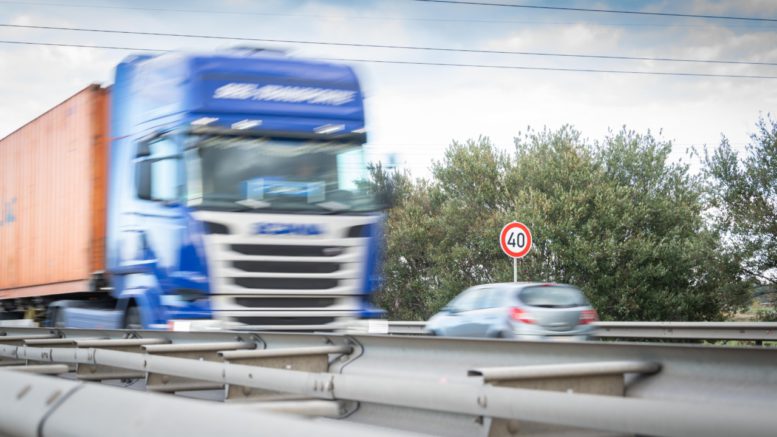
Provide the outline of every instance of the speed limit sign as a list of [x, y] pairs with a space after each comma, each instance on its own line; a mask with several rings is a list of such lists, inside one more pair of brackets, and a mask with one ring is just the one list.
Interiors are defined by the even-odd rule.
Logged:
[[517, 282], [517, 259], [525, 256], [530, 250], [532, 246], [532, 236], [528, 227], [522, 223], [514, 221], [504, 226], [500, 234], [499, 241], [501, 249], [509, 256], [513, 258], [514, 282]]
[[532, 246], [532, 238], [531, 233], [527, 226], [519, 222], [514, 221], [504, 226], [500, 234], [500, 248], [509, 256], [515, 258], [522, 258], [529, 252]]

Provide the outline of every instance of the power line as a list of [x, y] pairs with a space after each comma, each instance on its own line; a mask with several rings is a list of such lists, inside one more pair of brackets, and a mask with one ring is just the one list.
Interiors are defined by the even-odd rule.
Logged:
[[605, 13], [670, 17], [715, 19], [722, 20], [732, 20], [762, 22], [777, 22], [777, 18], [771, 18], [751, 17], [720, 15], [690, 14], [663, 12], [656, 12], [592, 8], [585, 8], [535, 5], [495, 3], [486, 2], [443, 0], [411, 0], [418, 2], [464, 5], [489, 6], [531, 9], [554, 10], [563, 11]]
[[[401, 21], [436, 22], [463, 23], [491, 23], [514, 24], [570, 25], [581, 24], [578, 22], [540, 21], [534, 20], [477, 19], [473, 18], [460, 19], [456, 18], [407, 17], [389, 16], [363, 16], [359, 15], [339, 16], [332, 16], [317, 14], [278, 13], [270, 12], [246, 11], [231, 11], [207, 9], [157, 8], [148, 7], [87, 4], [70, 4], [47, 2], [35, 2], [15, 0], [0, 0], [0, 4], [15, 4], [27, 6], [43, 6], [50, 7], [125, 10], [132, 10], [158, 12], [174, 12], [200, 14], [240, 15], [253, 15], [260, 16], [313, 18], [323, 20], [331, 20], [342, 21], [343, 19], [354, 20]], [[662, 27], [704, 27], [699, 25], [686, 25], [659, 23], [596, 23], [597, 26], [608, 26], [621, 27], [625, 26]]]
[[[427, 62], [374, 59], [363, 59], [321, 57], [316, 59], [340, 62], [350, 62], [407, 65], [455, 67], [498, 69], [537, 71], [575, 72], [594, 73], [605, 73], [639, 75], [694, 77], [721, 78], [752, 79], [777, 79], [777, 76], [702, 73], [682, 72], [663, 72], [632, 70], [594, 69], [551, 67], [541, 67], [506, 65]], [[172, 50], [93, 45], [57, 43], [46, 43], [26, 41], [20, 41], [0, 40], [0, 44], [14, 44], [68, 47], [121, 50], [160, 52], [168, 52]]]
[[293, 14], [268, 13], [245, 11], [229, 11], [209, 9], [193, 9], [171, 8], [155, 8], [149, 7], [127, 6], [104, 5], [96, 4], [70, 4], [47, 2], [33, 2], [5, 0], [0, 0], [0, 3], [11, 4], [42, 6], [49, 6], [71, 8], [102, 9], [125, 10], [133, 10], [163, 12], [203, 13], [212, 14], [239, 15], [289, 16]]
[[390, 49], [468, 53], [535, 56], [573, 58], [667, 62], [749, 65], [770, 66], [777, 66], [777, 62], [737, 61], [733, 60], [711, 60], [680, 58], [646, 57], [611, 55], [583, 54], [544, 52], [472, 49], [441, 47], [394, 45], [318, 41], [308, 40], [296, 40], [261, 38], [213, 35], [137, 31], [70, 27], [6, 24], [0, 23], [0, 27], [83, 32], [173, 37], [245, 41], [295, 44]]
[[332, 61], [351, 62], [380, 63], [391, 64], [460, 67], [502, 69], [568, 72], [601, 73], [640, 75], [673, 76], [696, 77], [725, 78], [754, 79], [777, 79], [777, 76], [724, 74], [680, 72], [657, 72], [633, 70], [597, 69], [573, 68], [550, 67], [515, 66], [511, 65], [475, 64], [408, 61], [365, 59], [339, 58], [318, 58]]
[[22, 41], [0, 40], [0, 44], [28, 45], [37, 46], [73, 47], [78, 48], [105, 49], [114, 50], [135, 51], [158, 52], [167, 52], [171, 50], [152, 49], [148, 48], [127, 47], [96, 45], [61, 43], [31, 42], [33, 41]]

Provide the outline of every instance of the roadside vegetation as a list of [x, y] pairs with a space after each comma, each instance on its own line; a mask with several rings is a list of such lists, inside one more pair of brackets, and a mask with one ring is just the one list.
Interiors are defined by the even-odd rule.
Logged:
[[474, 284], [512, 280], [512, 263], [497, 246], [497, 235], [503, 224], [516, 219], [531, 227], [535, 246], [527, 257], [519, 261], [519, 280], [572, 283], [583, 289], [604, 320], [722, 320], [750, 306], [754, 289], [774, 286], [777, 261], [777, 125], [772, 119], [761, 119], [745, 155], [739, 157], [724, 138], [720, 146], [702, 156], [702, 172], [690, 172], [688, 165], [668, 159], [673, 145], [652, 135], [624, 129], [599, 140], [588, 140], [572, 127], [521, 133], [508, 153], [485, 137], [450, 144], [442, 160], [433, 164], [430, 179], [413, 179], [410, 174], [373, 166], [371, 186], [394, 204], [387, 217], [384, 289], [376, 297], [378, 305], [388, 310], [391, 320], [418, 320], [427, 318], [463, 289]]

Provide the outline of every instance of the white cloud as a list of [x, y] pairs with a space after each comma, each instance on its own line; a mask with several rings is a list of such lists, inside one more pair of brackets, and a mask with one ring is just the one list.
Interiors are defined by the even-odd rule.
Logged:
[[551, 50], [557, 52], [564, 52], [591, 53], [594, 48], [603, 52], [617, 48], [625, 30], [606, 26], [579, 23], [577, 24], [560, 26], [558, 25], [525, 27], [512, 32], [508, 36], [487, 42], [486, 48], [494, 50], [535, 51]]
[[[664, 136], [681, 144], [717, 143], [722, 131], [736, 143], [744, 143], [759, 114], [777, 109], [777, 81], [665, 77], [464, 68], [355, 64], [366, 87], [369, 136], [376, 158], [395, 151], [418, 174], [424, 174], [432, 159], [439, 159], [449, 142], [486, 135], [505, 148], [511, 148], [513, 136], [527, 126], [556, 128], [567, 123], [577, 126], [587, 137], [598, 138], [625, 124], [639, 131], [663, 129]], [[246, 0], [234, 0], [227, 8], [328, 17], [324, 19], [279, 16], [154, 13], [145, 11], [91, 11], [58, 9], [56, 14], [39, 9], [5, 18], [21, 24], [44, 24], [248, 36], [268, 38], [480, 48], [489, 49], [689, 58], [720, 58], [777, 61], [776, 29], [759, 26], [753, 28], [729, 26], [726, 22], [694, 21], [694, 27], [685, 27], [686, 21], [666, 20], [661, 23], [679, 23], [676, 27], [616, 26], [591, 23], [570, 25], [437, 23], [424, 21], [380, 20], [353, 20], [354, 15], [419, 17], [437, 11], [445, 18], [511, 20], [518, 16], [488, 8], [423, 8], [391, 2], [372, 2], [361, 10], [345, 3], [275, 1], [257, 6]], [[0, 135], [4, 135], [90, 83], [111, 81], [113, 67], [127, 53], [79, 49], [0, 46]], [[517, 65], [777, 75], [777, 68], [765, 67], [565, 59], [541, 57], [459, 54], [302, 45], [291, 52], [313, 57], [342, 57]], [[4, 38], [131, 46], [201, 48], [230, 46], [231, 42], [81, 33], [5, 30], [1, 31]], [[739, 15], [772, 14], [769, 2], [750, 2], [732, 11]], [[720, 2], [693, 3], [699, 13], [719, 13]], [[570, 20], [559, 16], [521, 15], [521, 20]], [[185, 7], [198, 9], [217, 8], [202, 1]], [[670, 10], [675, 2], [655, 3], [657, 9]]]
[[0, 95], [4, 102], [0, 107], [0, 137], [6, 135], [91, 83], [107, 81], [112, 63], [95, 50], [87, 50], [65, 47], [16, 47], [3, 49], [2, 69], [0, 69], [0, 83], [5, 84]]
[[694, 13], [710, 15], [732, 15], [745, 17], [750, 16], [768, 18], [774, 18], [777, 13], [777, 3], [772, 0], [737, 0], [733, 2], [717, 0], [713, 1], [707, 0], [694, 0], [691, 9]]

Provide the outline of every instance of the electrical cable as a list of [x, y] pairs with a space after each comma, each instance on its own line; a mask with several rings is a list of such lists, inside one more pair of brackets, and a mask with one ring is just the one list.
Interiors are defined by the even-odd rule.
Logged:
[[663, 12], [658, 12], [627, 10], [570, 7], [539, 5], [513, 4], [467, 1], [441, 0], [410, 0], [417, 2], [464, 5], [503, 7], [546, 10], [603, 13], [653, 16], [689, 18], [695, 18], [763, 22], [773, 22], [777, 23], [777, 18], [746, 17], [740, 16], [718, 15], [694, 14]]
[[[149, 7], [64, 3], [12, 0], [0, 0], [0, 4], [12, 4], [28, 6], [42, 6], [51, 7], [97, 9], [130, 10], [160, 12], [172, 12], [202, 14], [238, 15], [244, 16], [249, 15], [259, 16], [313, 18], [321, 20], [329, 20], [342, 21], [343, 19], [350, 20], [406, 21], [431, 22], [474, 23], [534, 24], [569, 25], [580, 24], [576, 22], [543, 21], [529, 20], [480, 19], [470, 18], [465, 19], [451, 18], [409, 17], [387, 16], [361, 16], [357, 15], [341, 16], [331, 16], [316, 14], [304, 14], [246, 11], [231, 11], [207, 9], [159, 8]], [[595, 23], [599, 26], [614, 26], [618, 27], [627, 26], [678, 27], [702, 27], [697, 25], [684, 25], [660, 23]], [[501, 6], [510, 6], [503, 3]]]
[[155, 36], [190, 38], [278, 43], [367, 48], [392, 49], [408, 50], [487, 54], [535, 56], [573, 58], [667, 62], [698, 63], [771, 66], [777, 66], [777, 62], [764, 62], [750, 61], [676, 58], [589, 54], [525, 51], [493, 50], [441, 47], [357, 43], [280, 39], [198, 34], [157, 32], [71, 27], [32, 25], [24, 25], [0, 23], [0, 27], [11, 28], [82, 32]]
[[[597, 69], [551, 67], [516, 66], [512, 65], [476, 64], [454, 63], [390, 60], [319, 57], [318, 59], [339, 62], [351, 62], [408, 65], [456, 67], [481, 68], [538, 71], [573, 72], [596, 73], [605, 73], [639, 75], [695, 77], [721, 78], [754, 79], [777, 79], [777, 76], [728, 74], [680, 72], [663, 72], [631, 70]], [[159, 52], [167, 52], [171, 50], [145, 48], [76, 44], [0, 40], [0, 44], [38, 45], [43, 46], [71, 47], [101, 49]]]

